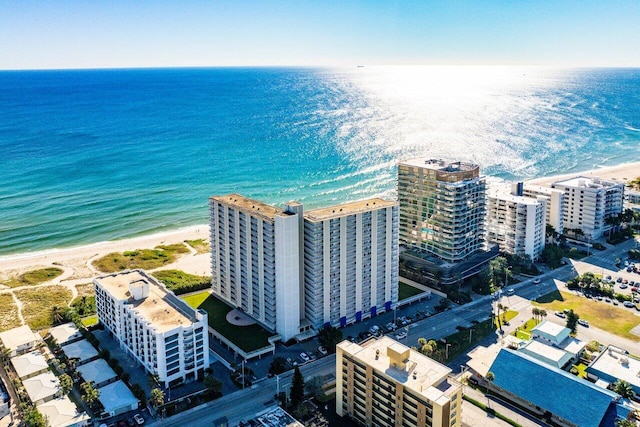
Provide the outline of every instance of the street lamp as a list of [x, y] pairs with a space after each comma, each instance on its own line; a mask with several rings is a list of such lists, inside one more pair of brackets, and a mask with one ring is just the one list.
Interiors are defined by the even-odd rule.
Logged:
[[447, 343], [446, 346], [446, 355], [445, 357], [448, 361], [448, 348], [453, 344]]

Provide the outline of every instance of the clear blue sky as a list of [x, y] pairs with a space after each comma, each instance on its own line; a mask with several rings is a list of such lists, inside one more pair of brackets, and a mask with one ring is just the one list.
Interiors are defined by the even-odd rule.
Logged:
[[640, 0], [569, 0], [439, 1], [272, 0], [142, 1], [61, 1], [0, 0], [0, 69], [72, 68], [162, 66], [291, 65], [414, 64], [518, 64], [584, 66], [640, 66]]

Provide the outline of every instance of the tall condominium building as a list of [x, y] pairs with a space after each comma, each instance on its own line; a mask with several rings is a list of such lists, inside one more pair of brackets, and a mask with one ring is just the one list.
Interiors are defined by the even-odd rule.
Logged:
[[541, 196], [534, 198], [522, 196], [522, 186], [515, 186], [515, 193], [510, 193], [506, 188], [498, 187], [491, 188], [487, 195], [487, 242], [499, 245], [501, 251], [520, 256], [527, 255], [533, 260], [538, 259], [545, 246], [546, 212], [547, 197]]
[[551, 187], [565, 192], [564, 217], [564, 229], [581, 229], [589, 239], [597, 239], [610, 227], [605, 220], [622, 212], [624, 196], [624, 183], [602, 180], [596, 177], [592, 178], [580, 176], [565, 180], [554, 182]]
[[175, 382], [186, 381], [202, 376], [209, 365], [208, 325], [206, 311], [192, 309], [163, 285], [141, 270], [132, 270], [100, 276], [94, 279], [97, 315], [99, 320], [113, 335], [121, 347], [134, 357], [150, 374], [155, 375], [167, 386]]
[[339, 416], [348, 416], [362, 425], [369, 426], [418, 426], [459, 427], [461, 423], [462, 401], [462, 386], [449, 377], [451, 369], [385, 336], [377, 340], [371, 339], [360, 344], [344, 341], [336, 347], [336, 411]]
[[414, 159], [398, 163], [398, 196], [400, 207], [400, 241], [410, 247], [419, 248], [443, 260], [450, 262], [460, 261], [485, 247], [485, 203], [486, 181], [479, 173], [479, 166], [475, 164], [428, 159]]
[[546, 211], [546, 223], [552, 226], [556, 232], [560, 234], [564, 233], [564, 221], [565, 195], [564, 191], [557, 189], [529, 184], [518, 183], [513, 185], [522, 189], [522, 195], [528, 197], [536, 198], [540, 196], [547, 198]]
[[304, 215], [304, 261], [305, 311], [307, 320], [316, 328], [326, 325], [344, 325], [375, 314], [382, 309], [388, 312], [398, 299], [398, 203], [379, 199], [370, 199], [327, 208], [306, 211]]
[[230, 305], [241, 309], [268, 329], [276, 331], [286, 340], [298, 335], [303, 314], [301, 302], [302, 282], [300, 247], [302, 221], [301, 204], [291, 203], [284, 210], [235, 194], [210, 197], [210, 218], [212, 277], [212, 288], [215, 295]]
[[305, 212], [301, 203], [291, 202], [281, 209], [232, 193], [227, 196], [215, 196], [210, 199], [211, 244], [212, 260], [212, 288], [215, 295], [233, 307], [238, 307], [268, 329], [276, 331], [285, 341], [312, 327], [316, 329], [328, 324], [338, 326], [356, 321], [382, 310], [388, 310], [398, 300], [398, 208], [395, 202], [373, 199]]

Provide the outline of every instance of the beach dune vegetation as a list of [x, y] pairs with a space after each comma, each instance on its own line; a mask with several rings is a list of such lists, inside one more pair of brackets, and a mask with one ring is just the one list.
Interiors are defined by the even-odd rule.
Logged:
[[189, 249], [182, 243], [158, 246], [153, 249], [139, 249], [117, 253], [119, 252], [110, 253], [92, 262], [93, 266], [98, 270], [105, 273], [109, 273], [131, 269], [142, 269], [149, 270], [158, 268], [176, 261], [181, 254], [189, 253]]
[[26, 323], [33, 329], [37, 330], [49, 327], [54, 323], [53, 314], [53, 307], [66, 308], [72, 297], [71, 291], [65, 287], [57, 286], [48, 286], [44, 288], [33, 289], [27, 289], [15, 291], [15, 295], [22, 302], [22, 314]]
[[0, 307], [2, 308], [0, 311], [0, 332], [11, 329], [22, 325], [18, 316], [18, 309], [13, 299], [13, 296], [9, 294], [0, 294]]
[[193, 275], [180, 270], [160, 270], [151, 274], [160, 281], [170, 290], [179, 295], [209, 288], [211, 285], [211, 276], [203, 276]]
[[195, 250], [196, 250], [198, 254], [209, 253], [210, 251], [210, 245], [206, 240], [202, 239], [195, 239], [193, 240], [185, 240], [185, 242]]
[[16, 278], [12, 278], [2, 284], [4, 284], [12, 288], [24, 286], [34, 286], [54, 279], [63, 273], [62, 269], [55, 267], [49, 267], [25, 272]]

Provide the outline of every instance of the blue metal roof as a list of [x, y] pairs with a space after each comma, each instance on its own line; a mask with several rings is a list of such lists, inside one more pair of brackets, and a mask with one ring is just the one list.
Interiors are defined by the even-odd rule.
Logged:
[[618, 395], [577, 377], [569, 373], [545, 364], [524, 354], [507, 349], [501, 349], [490, 370], [495, 376], [493, 383], [500, 388], [564, 419], [581, 427], [598, 427], [605, 424], [601, 424], [611, 405]]

